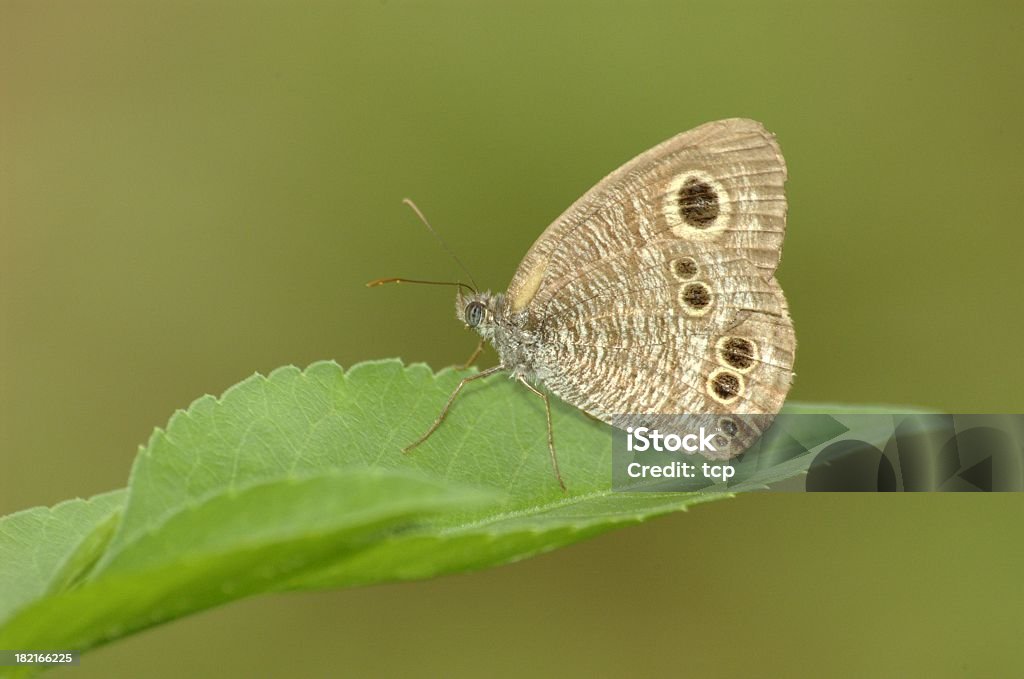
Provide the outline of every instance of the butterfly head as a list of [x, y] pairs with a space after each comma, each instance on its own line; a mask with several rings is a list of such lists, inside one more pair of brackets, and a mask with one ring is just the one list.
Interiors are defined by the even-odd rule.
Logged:
[[488, 338], [493, 334], [497, 296], [489, 292], [476, 292], [466, 295], [460, 289], [456, 301], [456, 314], [458, 319], [474, 330], [483, 337]]

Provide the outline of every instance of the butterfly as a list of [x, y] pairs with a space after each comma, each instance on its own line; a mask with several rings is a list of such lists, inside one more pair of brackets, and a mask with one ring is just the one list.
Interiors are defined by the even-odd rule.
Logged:
[[[499, 355], [498, 365], [462, 379], [431, 427], [405, 450], [424, 442], [441, 424], [459, 393], [469, 382], [504, 371], [544, 401], [547, 419], [548, 447], [554, 474], [564, 491], [555, 448], [549, 398], [536, 384], [595, 418], [623, 429], [641, 415], [649, 425], [683, 414], [692, 414], [716, 429], [722, 446], [711, 457], [729, 458], [739, 454], [761, 434], [781, 408], [793, 378], [795, 336], [783, 291], [773, 275], [780, 261], [786, 221], [786, 165], [775, 137], [756, 121], [736, 118], [706, 123], [655, 146], [611, 173], [572, 205], [544, 231], [522, 259], [505, 293], [482, 292], [460, 283], [456, 297], [456, 316], [481, 337], [470, 364], [488, 341]], [[406, 279], [382, 279], [374, 284]]]

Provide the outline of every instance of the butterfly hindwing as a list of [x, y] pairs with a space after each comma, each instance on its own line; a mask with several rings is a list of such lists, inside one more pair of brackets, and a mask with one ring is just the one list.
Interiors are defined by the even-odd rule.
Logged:
[[[564, 399], [601, 418], [624, 413], [777, 412], [788, 390], [793, 360], [793, 333], [782, 293], [774, 279], [764, 279], [748, 261], [711, 252], [683, 254], [676, 243], [662, 243], [660, 248], [640, 250], [635, 257], [660, 260], [660, 266], [635, 263], [630, 272], [608, 278], [601, 289], [592, 281], [569, 284], [550, 304], [538, 326], [544, 364], [554, 366], [544, 383]], [[690, 265], [681, 268], [678, 263], [682, 259]]]

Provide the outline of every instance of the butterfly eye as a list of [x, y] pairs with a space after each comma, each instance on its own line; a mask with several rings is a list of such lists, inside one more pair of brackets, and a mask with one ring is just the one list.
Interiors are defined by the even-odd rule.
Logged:
[[468, 304], [465, 310], [465, 319], [467, 324], [471, 327], [476, 327], [483, 321], [485, 314], [485, 308], [483, 304], [474, 300]]

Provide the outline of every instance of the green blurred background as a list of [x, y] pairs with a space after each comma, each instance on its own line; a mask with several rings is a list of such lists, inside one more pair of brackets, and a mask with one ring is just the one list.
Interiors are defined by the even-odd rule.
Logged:
[[[449, 290], [411, 287], [364, 289], [367, 279], [392, 275], [450, 279], [459, 273], [400, 200], [411, 195], [486, 286], [500, 290], [542, 228], [605, 173], [664, 138], [708, 120], [738, 115], [759, 119], [778, 135], [790, 167], [790, 223], [780, 274], [800, 339], [793, 399], [921, 405], [957, 412], [1022, 412], [1022, 186], [1024, 182], [1024, 10], [1020, 3], [613, 2], [48, 2], [1, 0], [0, 20], [0, 514], [124, 486], [137, 445], [176, 409], [258, 371], [331, 357], [344, 364], [391, 355], [441, 366], [465, 359], [474, 341], [455, 321]], [[93, 652], [61, 676], [475, 676], [668, 674], [690, 676], [1019, 676], [1024, 597], [1021, 496], [776, 495], [745, 495], [515, 565], [436, 581], [250, 600], [177, 621]]]

